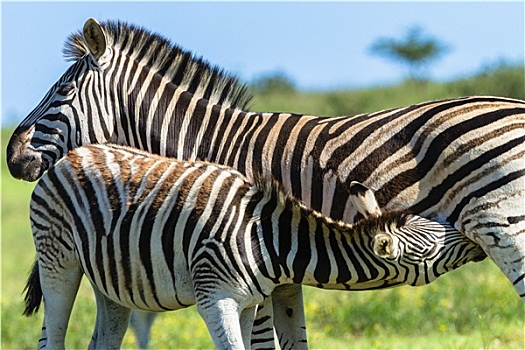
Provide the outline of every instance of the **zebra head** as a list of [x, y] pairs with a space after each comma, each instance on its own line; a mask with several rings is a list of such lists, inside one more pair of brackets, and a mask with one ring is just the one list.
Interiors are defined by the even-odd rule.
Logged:
[[14, 131], [7, 148], [7, 162], [10, 173], [13, 177], [29, 181], [35, 181], [53, 164], [69, 150], [84, 144], [110, 142], [113, 132], [112, 117], [108, 107], [98, 102], [112, 96], [108, 91], [107, 67], [112, 55], [112, 50], [107, 44], [106, 37], [100, 25], [92, 18], [85, 23], [82, 34], [72, 35], [66, 45], [64, 51], [65, 56], [71, 59], [75, 59], [75, 63], [70, 67], [50, 89], [41, 101], [20, 124]]
[[450, 225], [427, 219], [417, 215], [396, 212], [388, 213], [382, 213], [372, 190], [358, 182], [352, 181], [350, 185], [351, 200], [359, 213], [365, 217], [365, 221], [374, 225], [370, 231], [372, 235], [371, 246], [375, 255], [396, 265], [406, 267], [407, 275], [403, 278], [412, 286], [428, 284], [446, 272], [453, 270], [471, 261], [479, 261], [484, 259], [486, 255], [479, 245], [469, 239]]
[[156, 34], [137, 26], [118, 21], [109, 21], [99, 24], [95, 19], [88, 19], [82, 31], [72, 34], [66, 42], [64, 52], [67, 58], [73, 59], [75, 63], [49, 91], [36, 108], [26, 117], [15, 131], [7, 148], [7, 161], [11, 174], [16, 178], [33, 181], [39, 178], [43, 172], [68, 151], [81, 145], [110, 142], [147, 150], [156, 153], [166, 152], [166, 140], [161, 144], [162, 137], [168, 138], [168, 127], [176, 124], [174, 120], [184, 115], [191, 99], [227, 108], [245, 108], [251, 97], [244, 85], [234, 77]]
[[388, 213], [382, 215], [385, 219], [377, 231], [372, 240], [372, 249], [376, 255], [399, 266], [406, 267], [406, 274], [403, 278], [407, 283], [413, 286], [425, 285], [433, 281], [443, 274], [453, 270], [471, 261], [481, 261], [487, 256], [480, 246], [448, 224], [430, 220], [416, 215], [408, 214]]

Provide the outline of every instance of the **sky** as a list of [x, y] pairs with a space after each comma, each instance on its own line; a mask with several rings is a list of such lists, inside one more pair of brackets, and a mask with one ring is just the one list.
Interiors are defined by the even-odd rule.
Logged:
[[406, 77], [406, 68], [369, 52], [371, 45], [380, 37], [402, 38], [408, 28], [416, 25], [448, 46], [448, 53], [433, 64], [428, 72], [431, 79], [445, 81], [474, 74], [487, 65], [492, 65], [503, 59], [515, 63], [524, 63], [524, 26], [525, 6], [523, 1], [505, 2], [303, 2], [110, 2], [103, 1], [55, 2], [16, 2], [2, 0], [1, 7], [1, 81], [2, 125], [15, 125], [36, 106], [52, 84], [64, 73], [71, 63], [65, 61], [62, 55], [63, 44], [68, 35], [81, 29], [86, 19], [92, 16], [98, 20], [117, 19], [142, 26], [165, 37], [239, 77], [244, 83], [278, 71], [286, 74], [301, 90], [327, 90], [368, 87], [399, 82]]

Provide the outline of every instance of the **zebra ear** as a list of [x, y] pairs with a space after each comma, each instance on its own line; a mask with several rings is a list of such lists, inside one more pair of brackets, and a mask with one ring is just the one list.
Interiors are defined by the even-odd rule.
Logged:
[[381, 215], [381, 211], [378, 204], [373, 191], [361, 183], [356, 181], [352, 181], [350, 185], [350, 198], [357, 211], [365, 217], [373, 216], [377, 216]]
[[394, 246], [394, 242], [393, 237], [389, 235], [384, 233], [378, 233], [373, 239], [373, 250], [376, 255], [382, 258], [396, 258], [398, 254], [396, 247]]
[[98, 61], [103, 54], [106, 50], [107, 44], [105, 35], [103, 30], [99, 23], [93, 18], [89, 18], [85, 23], [83, 29], [83, 36], [93, 58]]

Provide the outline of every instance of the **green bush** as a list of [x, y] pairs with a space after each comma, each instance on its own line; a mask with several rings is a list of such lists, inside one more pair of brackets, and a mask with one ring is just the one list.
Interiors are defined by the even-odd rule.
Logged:
[[478, 94], [487, 95], [505, 96], [520, 99], [525, 99], [525, 67], [513, 65], [503, 62], [495, 65], [484, 68], [476, 77], [465, 79], [450, 83], [449, 87], [452, 92], [458, 95], [463, 96]]
[[305, 113], [326, 116], [332, 116], [353, 115], [413, 104], [418, 102], [472, 95], [490, 95], [525, 99], [525, 67], [506, 63], [501, 63], [481, 69], [481, 72], [471, 77], [445, 83], [423, 82], [416, 80], [408, 80], [398, 85], [365, 89], [319, 92], [287, 92], [280, 89], [273, 90], [267, 89], [264, 94], [255, 94], [251, 109], [255, 111], [261, 111]]

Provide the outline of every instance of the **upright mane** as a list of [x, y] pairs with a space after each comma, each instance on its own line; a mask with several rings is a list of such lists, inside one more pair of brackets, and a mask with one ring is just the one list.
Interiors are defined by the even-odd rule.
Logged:
[[[213, 66], [203, 59], [182, 48], [159, 35], [137, 26], [120, 21], [108, 21], [100, 23], [106, 35], [108, 47], [118, 48], [121, 53], [129, 55], [142, 62], [180, 87], [190, 92], [195, 96], [226, 107], [246, 109], [251, 97], [244, 84], [240, 83], [236, 77], [229, 74], [217, 66]], [[88, 54], [89, 50], [85, 42], [81, 31], [77, 31], [69, 36], [65, 43], [63, 51], [66, 60], [78, 61]]]

